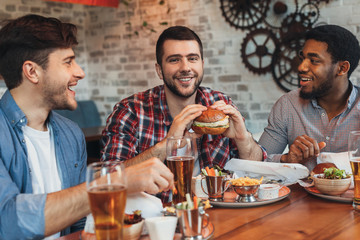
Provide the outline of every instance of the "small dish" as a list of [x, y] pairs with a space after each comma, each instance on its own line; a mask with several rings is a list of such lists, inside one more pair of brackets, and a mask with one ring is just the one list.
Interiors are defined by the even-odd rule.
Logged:
[[313, 177], [315, 186], [319, 191], [320, 192], [324, 194], [336, 196], [334, 195], [340, 195], [347, 191], [349, 189], [351, 182], [351, 177], [346, 178], [342, 179], [330, 179], [322, 178], [324, 174], [315, 174]]
[[254, 195], [256, 194], [258, 189], [260, 185], [254, 185], [240, 186], [232, 185], [232, 187], [237, 194], [238, 194], [237, 201], [240, 202], [255, 202], [256, 200], [256, 199]]
[[137, 240], [140, 238], [143, 228], [144, 223], [144, 219], [139, 222], [134, 224], [124, 224], [123, 233], [123, 235], [124, 239], [131, 240]]
[[280, 188], [281, 188], [279, 184], [261, 184], [258, 190], [258, 198], [261, 199], [271, 199], [278, 198], [279, 196], [279, 192]]
[[215, 207], [234, 208], [245, 208], [261, 206], [271, 204], [282, 200], [286, 198], [291, 194], [291, 189], [286, 186], [282, 186], [279, 192], [279, 197], [274, 199], [263, 200], [256, 198], [256, 194], [255, 196], [256, 200], [255, 202], [237, 202], [238, 194], [233, 191], [224, 193], [224, 198], [223, 202], [214, 202], [210, 201], [210, 204]]

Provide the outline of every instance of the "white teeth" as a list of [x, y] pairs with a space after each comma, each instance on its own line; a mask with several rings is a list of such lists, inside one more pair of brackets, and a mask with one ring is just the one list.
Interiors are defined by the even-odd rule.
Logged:
[[68, 86], [68, 89], [72, 91], [74, 91], [74, 87], [76, 86]]
[[191, 78], [179, 78], [179, 80], [183, 82], [187, 82], [191, 80]]
[[311, 81], [313, 79], [309, 78], [301, 78], [301, 81]]

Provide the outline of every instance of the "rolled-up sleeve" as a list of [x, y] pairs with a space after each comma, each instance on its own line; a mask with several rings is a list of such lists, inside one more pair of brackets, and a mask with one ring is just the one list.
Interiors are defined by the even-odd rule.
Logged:
[[44, 218], [44, 208], [47, 195], [45, 194], [21, 194], [16, 185], [12, 180], [5, 168], [0, 158], [0, 235], [0, 239], [12, 240], [13, 239], [42, 239], [44, 236], [44, 229], [45, 225]]

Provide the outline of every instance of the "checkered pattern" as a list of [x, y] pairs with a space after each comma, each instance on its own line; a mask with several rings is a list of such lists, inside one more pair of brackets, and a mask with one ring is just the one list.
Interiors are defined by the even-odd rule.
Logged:
[[[131, 158], [148, 149], [165, 138], [173, 120], [170, 114], [166, 101], [164, 86], [163, 85], [138, 93], [127, 98], [115, 105], [113, 113], [108, 117], [106, 128], [104, 129], [102, 141], [104, 147], [102, 151], [102, 160], [126, 160]], [[220, 135], [203, 135], [197, 142], [199, 163], [201, 169], [207, 166], [218, 165], [222, 168], [230, 158], [238, 157], [238, 152], [233, 141]], [[201, 86], [197, 91], [196, 102], [205, 106], [211, 106], [215, 101], [222, 100], [228, 104], [232, 104], [231, 99], [220, 92], [209, 89]], [[264, 156], [266, 159], [266, 153], [264, 150]], [[166, 201], [164, 197], [162, 201]]]

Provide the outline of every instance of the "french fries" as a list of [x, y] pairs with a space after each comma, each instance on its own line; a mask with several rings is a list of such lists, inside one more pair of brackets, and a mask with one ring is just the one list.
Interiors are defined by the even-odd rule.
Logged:
[[262, 179], [254, 179], [247, 177], [242, 177], [235, 179], [231, 179], [229, 180], [231, 184], [231, 185], [236, 186], [245, 186], [258, 185], [262, 183], [263, 177], [260, 178]]

